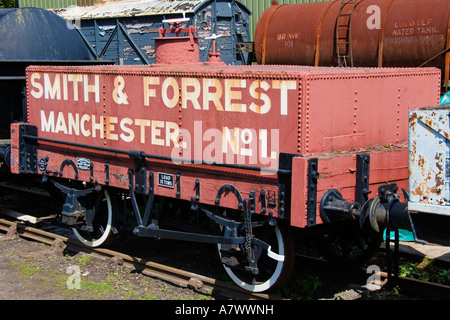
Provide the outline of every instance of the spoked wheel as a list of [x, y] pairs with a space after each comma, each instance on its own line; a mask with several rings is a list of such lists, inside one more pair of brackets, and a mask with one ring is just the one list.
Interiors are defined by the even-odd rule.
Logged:
[[336, 223], [332, 231], [324, 233], [317, 237], [317, 242], [318, 248], [328, 261], [337, 265], [349, 267], [356, 267], [361, 265], [370, 260], [375, 254], [381, 245], [382, 239], [382, 234], [368, 229], [363, 231], [359, 226], [356, 220], [352, 221], [343, 221]]
[[[291, 273], [293, 267], [294, 253], [293, 242], [288, 227], [280, 223], [274, 226], [267, 225], [253, 228], [254, 237], [259, 239], [270, 245], [270, 252], [264, 248], [257, 263], [259, 274], [255, 274], [247, 269], [248, 264], [245, 260], [245, 250], [244, 245], [224, 245], [218, 244], [219, 255], [223, 263], [225, 258], [232, 261], [227, 264], [223, 264], [225, 270], [229, 276], [237, 285], [246, 290], [252, 292], [261, 292], [278, 289], [287, 280]], [[233, 236], [244, 236], [237, 234], [236, 230], [232, 231], [225, 227], [224, 235], [228, 237]], [[226, 257], [224, 252], [233, 253], [233, 257]]]
[[92, 222], [92, 230], [89, 230], [84, 226], [80, 228], [73, 228], [73, 231], [77, 239], [85, 245], [89, 247], [94, 247], [107, 246], [113, 241], [114, 235], [112, 228], [112, 214], [113, 210], [110, 197], [108, 191], [104, 189], [89, 195], [86, 200], [87, 215], [94, 215], [94, 218]]

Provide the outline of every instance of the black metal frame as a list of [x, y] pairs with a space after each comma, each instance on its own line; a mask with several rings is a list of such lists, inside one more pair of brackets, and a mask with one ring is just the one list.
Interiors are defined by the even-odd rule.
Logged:
[[20, 148], [19, 157], [19, 169], [21, 173], [25, 173], [38, 174], [37, 144], [36, 140], [31, 142], [32, 143], [27, 143], [26, 140], [29, 135], [33, 136], [37, 135], [38, 130], [36, 126], [26, 125], [21, 125], [19, 129], [19, 139], [18, 144]]
[[308, 181], [307, 188], [308, 186], [307, 195], [307, 226], [312, 226], [316, 225], [317, 200], [317, 183], [320, 175], [318, 171], [318, 158], [313, 158], [308, 160]]
[[370, 154], [357, 154], [356, 175], [355, 197], [355, 201], [359, 203], [362, 207], [368, 200], [368, 197], [371, 193], [369, 189], [370, 167]]
[[[268, 217], [262, 220], [253, 222], [252, 217], [255, 213], [254, 209], [255, 197], [255, 192], [252, 191], [249, 199], [243, 200], [238, 190], [233, 185], [224, 185], [219, 191], [216, 200], [216, 204], [220, 203], [220, 198], [224, 192], [231, 191], [235, 195], [239, 202], [239, 206], [242, 207], [244, 214], [244, 221], [240, 222], [217, 215], [212, 212], [205, 207], [198, 204], [195, 199], [197, 196], [192, 200], [191, 210], [204, 212], [208, 218], [214, 221], [217, 225], [245, 232], [245, 236], [235, 237], [213, 235], [179, 231], [164, 229], [159, 229], [159, 216], [152, 220], [150, 226], [148, 223], [151, 216], [151, 210], [154, 199], [153, 187], [151, 187], [149, 196], [143, 220], [137, 203], [134, 191], [130, 183], [130, 193], [133, 207], [138, 225], [132, 232], [139, 237], [147, 237], [205, 243], [228, 245], [244, 245], [248, 265], [245, 270], [257, 275], [259, 271], [257, 264], [263, 250], [270, 250], [270, 245], [263, 241], [253, 236], [253, 228], [259, 227], [265, 225], [275, 225], [274, 219]], [[153, 186], [153, 173], [150, 173], [150, 185]], [[199, 187], [199, 179], [196, 182], [196, 188]], [[199, 197], [199, 190], [197, 194]]]

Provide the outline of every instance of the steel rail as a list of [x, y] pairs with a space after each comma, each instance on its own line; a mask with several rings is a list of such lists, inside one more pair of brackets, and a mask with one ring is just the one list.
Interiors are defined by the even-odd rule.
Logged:
[[[411, 278], [403, 277], [400, 276], [395, 280], [394, 285], [398, 285], [400, 288], [407, 292], [424, 296], [432, 297], [446, 300], [450, 298], [450, 286], [440, 284]], [[379, 272], [378, 274], [384, 281], [384, 285], [388, 284], [387, 279], [389, 274], [385, 272]]]
[[143, 274], [163, 280], [179, 286], [192, 288], [199, 292], [207, 294], [211, 294], [216, 291], [221, 294], [232, 299], [251, 300], [281, 300], [281, 297], [258, 293], [250, 293], [234, 285], [218, 280], [201, 275], [149, 261], [126, 254], [103, 248], [90, 248], [83, 245], [77, 241], [64, 236], [45, 231], [19, 223], [7, 220], [0, 219], [0, 231], [6, 232], [8, 236], [12, 236], [16, 234], [21, 237], [44, 243], [48, 245], [56, 247], [62, 250], [66, 249], [74, 251], [87, 253], [104, 259], [107, 258], [111, 259], [120, 265], [123, 265], [130, 268], [134, 268]]

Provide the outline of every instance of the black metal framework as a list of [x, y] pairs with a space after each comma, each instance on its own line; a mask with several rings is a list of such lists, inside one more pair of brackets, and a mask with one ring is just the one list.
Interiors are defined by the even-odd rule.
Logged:
[[38, 172], [37, 145], [36, 141], [27, 142], [27, 136], [36, 136], [38, 130], [36, 126], [26, 125], [21, 125], [19, 129], [19, 139], [18, 144], [20, 148], [19, 159], [19, 169], [21, 173], [26, 173], [37, 174]]
[[246, 266], [246, 270], [254, 274], [258, 274], [259, 270], [257, 266], [258, 261], [261, 256], [263, 250], [270, 250], [270, 245], [263, 241], [253, 236], [253, 229], [265, 225], [275, 225], [274, 219], [267, 218], [259, 221], [253, 221], [252, 217], [254, 213], [251, 209], [251, 204], [255, 198], [243, 199], [244, 221], [241, 222], [221, 216], [215, 214], [206, 208], [200, 205], [198, 209], [204, 213], [217, 224], [223, 227], [227, 227], [244, 233], [244, 236], [223, 236], [207, 234], [203, 234], [163, 229], [160, 229], [156, 220], [152, 220], [152, 223], [148, 226], [144, 225], [146, 219], [148, 219], [147, 210], [139, 225], [133, 231], [136, 236], [143, 237], [150, 237], [175, 240], [179, 240], [191, 242], [196, 242], [227, 245], [242, 245], [245, 250], [248, 266]]
[[317, 200], [317, 183], [320, 175], [318, 171], [318, 158], [309, 159], [308, 170], [308, 182], [307, 187], [308, 185], [307, 198], [307, 226], [312, 226], [316, 225]]
[[[143, 181], [144, 179], [147, 180], [147, 170], [142, 170], [142, 166], [139, 171], [141, 171], [139, 180], [137, 179], [132, 169], [129, 169], [129, 192], [133, 209], [136, 219], [138, 226], [144, 227], [148, 225], [148, 222], [150, 218], [152, 208], [155, 195], [154, 190], [154, 172], [149, 172], [148, 174], [149, 196], [144, 213], [142, 218], [137, 202], [136, 195], [136, 189], [140, 189], [138, 193], [143, 194], [142, 186], [147, 185], [147, 181]], [[145, 178], [141, 176], [145, 174]], [[138, 184], [135, 184], [137, 180]]]
[[[291, 208], [290, 206], [292, 194], [291, 190], [292, 184], [292, 158], [299, 156], [295, 154], [280, 153], [279, 158], [279, 168], [280, 172], [279, 177], [278, 200], [278, 214], [280, 218], [285, 219], [290, 219], [291, 212]], [[267, 195], [269, 200], [268, 203], [269, 207], [273, 208], [277, 206], [277, 201], [276, 197], [273, 193], [269, 195], [269, 189]], [[273, 214], [272, 210], [269, 210], [269, 215]], [[288, 172], [290, 174], [283, 174]]]
[[63, 176], [63, 169], [67, 166], [71, 166], [73, 169], [75, 173], [75, 179], [77, 179], [79, 178], [79, 174], [77, 166], [74, 162], [74, 161], [70, 159], [67, 159], [62, 162], [60, 167], [59, 174], [62, 178]]
[[62, 214], [62, 223], [67, 225], [72, 226], [79, 224], [82, 220], [82, 215], [85, 214], [86, 216], [86, 230], [92, 233], [93, 229], [93, 223], [95, 212], [92, 212], [89, 216], [87, 211], [80, 203], [78, 199], [79, 197], [83, 197], [94, 193], [98, 190], [94, 187], [80, 190], [78, 189], [65, 186], [55, 181], [52, 181], [55, 187], [59, 189], [60, 191], [66, 195], [65, 203], [64, 203], [61, 214]]
[[355, 201], [362, 205], [363, 205], [368, 201], [368, 197], [371, 192], [369, 189], [370, 167], [370, 154], [357, 154], [356, 173], [355, 197]]

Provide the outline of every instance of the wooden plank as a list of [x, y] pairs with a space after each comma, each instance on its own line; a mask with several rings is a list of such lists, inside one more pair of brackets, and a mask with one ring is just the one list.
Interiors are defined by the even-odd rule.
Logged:
[[2, 214], [16, 219], [22, 221], [34, 224], [36, 224], [48, 219], [54, 218], [54, 216], [38, 217], [32, 216], [25, 214], [9, 209], [5, 209], [0, 213]]

